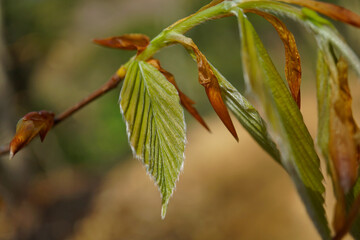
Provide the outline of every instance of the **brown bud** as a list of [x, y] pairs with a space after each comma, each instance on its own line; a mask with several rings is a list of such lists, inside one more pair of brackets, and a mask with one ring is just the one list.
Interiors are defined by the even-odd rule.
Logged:
[[10, 144], [10, 157], [12, 157], [20, 150], [24, 147], [34, 138], [39, 134], [41, 141], [43, 141], [47, 133], [52, 127], [54, 123], [54, 114], [46, 111], [41, 111], [39, 112], [31, 112], [27, 114], [21, 119], [19, 121], [16, 128], [16, 133], [13, 139]]

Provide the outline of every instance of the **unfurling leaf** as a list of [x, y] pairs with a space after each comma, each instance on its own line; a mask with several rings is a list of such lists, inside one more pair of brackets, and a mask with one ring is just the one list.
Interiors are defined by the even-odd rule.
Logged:
[[359, 131], [352, 114], [352, 100], [348, 84], [348, 66], [346, 62], [343, 58], [340, 58], [336, 65], [338, 74], [337, 79], [332, 78], [331, 85], [331, 100], [330, 123], [330, 132], [329, 151], [337, 173], [340, 184], [345, 193], [348, 193], [355, 183], [358, 176], [359, 147], [355, 135]]
[[245, 12], [251, 12], [263, 17], [264, 18], [273, 25], [277, 32], [284, 45], [285, 51], [286, 61], [285, 72], [287, 81], [293, 98], [297, 104], [300, 109], [301, 101], [300, 89], [301, 81], [301, 66], [300, 57], [293, 34], [289, 31], [283, 22], [282, 22], [276, 17], [270, 14], [260, 11], [254, 9], [250, 9]]
[[294, 4], [302, 6], [313, 10], [329, 17], [335, 20], [341, 21], [354, 26], [356, 27], [360, 27], [360, 16], [353, 12], [340, 6], [335, 5], [330, 3], [321, 2], [310, 0], [278, 0], [280, 1]]
[[217, 79], [211, 68], [209, 63], [206, 58], [191, 39], [179, 34], [173, 34], [170, 39], [181, 44], [192, 54], [194, 54], [197, 62], [198, 70], [198, 76], [200, 84], [204, 87], [208, 98], [213, 108], [219, 117], [226, 127], [238, 142], [238, 137], [230, 116], [225, 104], [222, 98], [221, 93], [220, 87]]
[[195, 102], [185, 95], [178, 87], [175, 80], [174, 76], [161, 67], [159, 60], [153, 58], [146, 61], [149, 63], [160, 71], [166, 78], [170, 83], [172, 83], [178, 92], [180, 98], [180, 102], [185, 109], [206, 129], [210, 131], [209, 127], [207, 125], [196, 109], [196, 108], [192, 106], [193, 104], [194, 106]]
[[125, 35], [107, 38], [105, 39], [94, 39], [93, 42], [106, 47], [127, 50], [136, 50], [139, 52], [138, 53], [142, 51], [149, 45], [150, 41], [149, 37], [145, 35], [141, 34], [125, 34]]
[[16, 133], [13, 139], [10, 144], [10, 157], [12, 157], [20, 150], [24, 147], [34, 138], [39, 134], [41, 141], [43, 141], [47, 133], [52, 127], [54, 123], [54, 114], [46, 111], [41, 111], [39, 112], [31, 112], [27, 114], [21, 119], [19, 121], [16, 128]]
[[148, 63], [134, 60], [128, 67], [123, 86], [120, 95], [120, 107], [126, 123], [129, 140], [134, 156], [142, 161], [148, 173], [154, 180], [159, 188], [162, 199], [162, 206], [161, 215], [164, 219], [169, 200], [175, 188], [175, 185], [183, 166], [185, 143], [186, 139], [185, 130], [184, 114], [177, 91], [173, 85], [154, 67]]
[[[342, 232], [350, 223], [347, 219], [351, 217], [347, 213], [347, 205], [351, 207], [353, 200], [353, 187], [357, 180], [359, 156], [359, 143], [357, 139], [358, 128], [352, 116], [351, 99], [347, 77], [348, 66], [346, 61], [341, 57], [338, 61], [331, 50], [332, 45], [327, 40], [319, 37], [318, 40], [320, 50], [319, 53], [317, 69], [317, 89], [319, 124], [317, 142], [323, 155], [327, 162], [328, 170], [332, 179], [336, 200], [333, 222], [334, 229], [337, 234]], [[353, 230], [352, 234], [358, 234], [358, 230]]]
[[281, 155], [281, 162], [293, 180], [310, 216], [323, 239], [330, 239], [330, 232], [325, 214], [324, 205], [324, 199], [323, 195], [325, 190], [323, 183], [323, 178], [320, 168], [320, 162], [315, 150], [312, 138], [303, 120], [303, 118], [286, 85], [278, 73], [261, 41], [252, 25], [241, 11], [238, 11], [242, 44], [242, 51], [245, 77], [264, 108], [269, 127], [279, 148]]
[[[336, 66], [332, 58], [329, 53], [328, 49], [323, 49], [324, 51], [319, 50], [317, 65], [317, 90], [318, 112], [318, 125], [317, 144], [321, 152], [327, 163], [328, 171], [332, 179], [336, 201], [333, 220], [333, 226], [336, 233], [341, 229], [345, 222], [346, 214], [345, 195], [339, 183], [339, 179], [335, 167], [334, 163], [331, 159], [331, 156], [329, 151], [330, 131], [331, 91], [331, 78], [337, 76]], [[330, 68], [334, 71], [333, 74], [330, 74]]]

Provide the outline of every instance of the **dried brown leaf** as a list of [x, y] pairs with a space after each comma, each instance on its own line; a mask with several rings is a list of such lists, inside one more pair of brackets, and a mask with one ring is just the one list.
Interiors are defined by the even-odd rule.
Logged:
[[341, 57], [337, 64], [338, 75], [337, 80], [331, 82], [331, 86], [332, 96], [330, 114], [330, 132], [329, 147], [331, 158], [333, 162], [340, 185], [342, 189], [347, 194], [356, 181], [358, 176], [359, 154], [359, 145], [355, 135], [358, 133], [358, 128], [353, 117], [352, 110], [352, 100], [348, 84], [348, 66], [346, 61]]
[[153, 58], [146, 61], [149, 63], [159, 70], [167, 79], [170, 83], [172, 83], [178, 92], [179, 98], [180, 98], [180, 102], [185, 109], [205, 128], [209, 131], [210, 131], [209, 127], [207, 125], [196, 109], [196, 108], [192, 106], [193, 104], [194, 106], [195, 102], [185, 95], [178, 87], [175, 80], [174, 76], [161, 67], [159, 60]]
[[47, 133], [52, 127], [54, 123], [54, 114], [46, 111], [41, 111], [39, 112], [31, 112], [27, 114], [21, 119], [19, 121], [16, 129], [16, 133], [13, 139], [10, 144], [10, 157], [14, 156], [17, 152], [27, 145], [30, 141], [38, 135], [40, 136], [41, 141], [43, 141]]
[[238, 142], [238, 137], [234, 126], [230, 116], [227, 108], [222, 98], [221, 94], [221, 90], [216, 76], [213, 72], [211, 68], [209, 63], [206, 58], [191, 39], [187, 37], [176, 35], [173, 40], [181, 44], [186, 48], [194, 53], [197, 61], [198, 69], [199, 83], [204, 87], [209, 100], [213, 108], [219, 117], [226, 127]]
[[287, 28], [284, 23], [274, 16], [270, 14], [260, 11], [254, 9], [245, 10], [248, 12], [254, 13], [265, 18], [268, 22], [272, 24], [278, 33], [278, 34], [284, 45], [285, 51], [286, 62], [285, 71], [287, 81], [293, 98], [297, 104], [300, 109], [301, 101], [300, 89], [301, 81], [301, 76], [302, 72], [301, 67], [300, 57], [295, 40], [293, 35]]
[[125, 34], [125, 35], [107, 38], [105, 39], [94, 39], [93, 42], [100, 45], [111, 48], [114, 48], [126, 50], [136, 50], [139, 52], [138, 53], [142, 51], [149, 45], [150, 41], [149, 37], [145, 35], [141, 34]]
[[278, 0], [280, 1], [299, 5], [308, 8], [325, 15], [335, 20], [341, 21], [347, 23], [356, 27], [360, 27], [360, 16], [357, 14], [343, 7], [339, 6], [329, 3], [321, 2], [310, 0]]

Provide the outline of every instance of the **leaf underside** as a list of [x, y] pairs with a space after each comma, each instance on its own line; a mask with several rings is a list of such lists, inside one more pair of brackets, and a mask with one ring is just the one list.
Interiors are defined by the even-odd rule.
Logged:
[[145, 166], [147, 172], [153, 179], [158, 186], [162, 199], [162, 206], [161, 215], [164, 219], [169, 200], [174, 190], [176, 182], [183, 167], [185, 142], [186, 142], [184, 115], [180, 102], [177, 90], [157, 69], [148, 63], [141, 61], [133, 61], [128, 69], [120, 95], [120, 107], [126, 122], [129, 140], [134, 156], [142, 161]]
[[257, 111], [245, 97], [241, 95], [241, 93], [229, 82], [225, 78], [216, 68], [211, 65], [211, 67], [219, 82], [220, 87], [222, 92], [222, 95], [226, 105], [242, 125], [260, 146], [267, 152], [281, 165], [280, 153], [275, 144], [271, 138], [268, 132], [264, 121], [260, 115]]
[[198, 76], [199, 82], [205, 89], [208, 99], [214, 110], [221, 120], [226, 127], [238, 142], [238, 137], [230, 116], [221, 95], [221, 92], [217, 77], [216, 77], [211, 68], [210, 64], [206, 58], [196, 45], [192, 40], [192, 39], [180, 34], [173, 34], [170, 39], [183, 45], [187, 49], [189, 53], [197, 63], [198, 69]]
[[245, 77], [247, 81], [265, 109], [266, 116], [272, 133], [281, 153], [281, 159], [284, 166], [292, 178], [311, 218], [323, 239], [330, 239], [330, 232], [325, 214], [323, 196], [325, 189], [322, 183], [323, 177], [320, 168], [320, 163], [314, 147], [313, 141], [303, 121], [302, 116], [289, 91], [274, 66], [255, 30], [244, 14], [239, 11], [239, 18], [242, 41], [242, 51], [244, 68], [246, 71]]

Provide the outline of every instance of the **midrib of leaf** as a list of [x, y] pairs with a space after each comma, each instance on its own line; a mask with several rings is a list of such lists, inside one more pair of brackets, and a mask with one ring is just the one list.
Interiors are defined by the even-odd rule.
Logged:
[[329, 74], [329, 70], [325, 62], [324, 55], [321, 50], [318, 52], [317, 73], [317, 90], [318, 112], [318, 127], [317, 142], [323, 155], [327, 159], [329, 158], [328, 154], [329, 136], [329, 132], [330, 100]]
[[[239, 12], [240, 30], [242, 33], [243, 55], [248, 64], [252, 65], [247, 75], [253, 90], [259, 98], [265, 111], [273, 133], [280, 149], [283, 164], [293, 179], [302, 198], [309, 214], [323, 239], [330, 239], [330, 232], [326, 218], [323, 205], [324, 201], [323, 194], [325, 190], [322, 183], [323, 177], [320, 171], [320, 163], [317, 155], [315, 151], [312, 139], [303, 121], [302, 115], [291, 97], [290, 93], [274, 66], [255, 30], [251, 24], [241, 12]], [[244, 70], [249, 66], [245, 64]]]
[[176, 89], [158, 70], [146, 62], [138, 61], [134, 61], [129, 67], [121, 93], [120, 104], [123, 115], [126, 121], [129, 139], [133, 152], [134, 156], [143, 161], [147, 171], [157, 184], [159, 188], [162, 198], [162, 217], [165, 217], [166, 209], [183, 165], [185, 141], [185, 127], [184, 116]]

